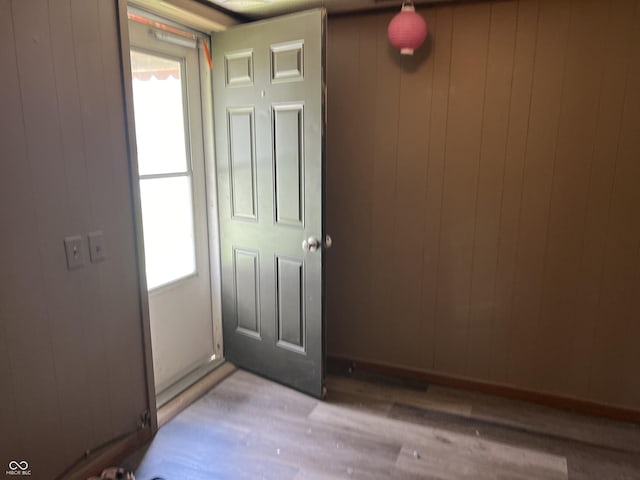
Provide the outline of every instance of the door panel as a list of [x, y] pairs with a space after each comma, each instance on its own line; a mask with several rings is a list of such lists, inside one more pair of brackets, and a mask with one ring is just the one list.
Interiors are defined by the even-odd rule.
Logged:
[[276, 289], [277, 301], [278, 345], [283, 347], [292, 348], [296, 351], [305, 352], [305, 328], [306, 324], [304, 304], [304, 280], [303, 263], [295, 259], [278, 257], [276, 266], [277, 276]]
[[297, 104], [273, 105], [273, 116], [274, 146], [275, 207], [276, 211], [275, 220], [277, 224], [298, 227], [304, 227], [304, 144], [303, 139], [304, 131], [303, 124], [304, 112], [302, 103]]
[[302, 242], [310, 237], [323, 238], [323, 122], [324, 12], [319, 10], [234, 28], [213, 36], [214, 100], [221, 248], [223, 323], [225, 357], [238, 365], [316, 396], [321, 396], [324, 359], [322, 249], [303, 251]]
[[257, 251], [242, 250], [234, 248], [234, 274], [236, 321], [236, 330], [240, 333], [252, 336], [256, 338], [260, 338], [260, 307], [259, 284], [259, 260]]
[[231, 201], [233, 217], [237, 219], [257, 220], [256, 173], [254, 107], [228, 108], [228, 134], [230, 146], [229, 155], [229, 173], [231, 177]]

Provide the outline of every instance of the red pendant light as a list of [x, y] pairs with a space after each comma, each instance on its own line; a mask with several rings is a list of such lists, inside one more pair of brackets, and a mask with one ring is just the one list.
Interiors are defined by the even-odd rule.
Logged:
[[390, 42], [393, 46], [399, 49], [402, 55], [413, 55], [415, 49], [417, 49], [425, 40], [428, 32], [425, 20], [416, 12], [412, 1], [403, 2], [401, 10], [391, 21], [388, 26], [387, 34]]

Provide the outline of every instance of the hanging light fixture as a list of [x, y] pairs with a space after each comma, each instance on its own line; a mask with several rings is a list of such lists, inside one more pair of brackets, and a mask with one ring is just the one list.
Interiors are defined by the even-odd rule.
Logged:
[[415, 49], [417, 49], [425, 40], [428, 32], [426, 23], [422, 16], [416, 13], [413, 1], [407, 1], [402, 4], [401, 11], [392, 19], [388, 26], [387, 34], [390, 42], [393, 46], [399, 49], [402, 55], [413, 55]]

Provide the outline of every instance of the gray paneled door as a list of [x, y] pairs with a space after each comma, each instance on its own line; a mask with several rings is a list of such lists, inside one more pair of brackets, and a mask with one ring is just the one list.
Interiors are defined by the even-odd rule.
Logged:
[[234, 28], [214, 35], [212, 40], [216, 152], [218, 178], [224, 347], [225, 357], [237, 365], [318, 397], [322, 395], [324, 360], [323, 297], [323, 220], [324, 50], [325, 13], [322, 9]]

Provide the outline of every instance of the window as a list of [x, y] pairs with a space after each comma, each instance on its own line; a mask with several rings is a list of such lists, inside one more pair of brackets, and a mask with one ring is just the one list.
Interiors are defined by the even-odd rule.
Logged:
[[147, 285], [150, 290], [194, 274], [196, 269], [192, 183], [188, 136], [188, 126], [185, 97], [184, 68], [182, 61], [133, 50], [131, 54], [133, 81], [133, 93], [144, 237]]

